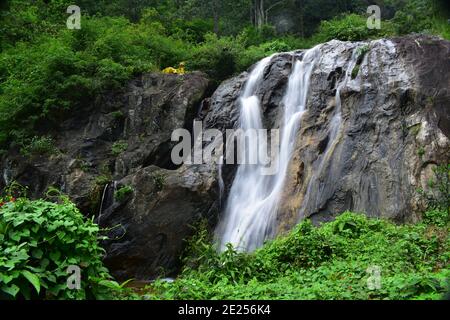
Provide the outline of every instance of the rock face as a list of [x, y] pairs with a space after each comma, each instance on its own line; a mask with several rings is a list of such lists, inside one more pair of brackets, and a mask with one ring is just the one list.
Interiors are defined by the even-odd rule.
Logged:
[[[426, 187], [428, 180], [433, 177], [432, 168], [438, 164], [447, 164], [450, 158], [449, 128], [450, 122], [450, 42], [432, 37], [413, 36], [402, 38], [359, 43], [332, 41], [320, 46], [320, 57], [312, 74], [306, 113], [303, 117], [281, 202], [277, 215], [278, 231], [282, 232], [290, 229], [301, 219], [310, 218], [316, 222], [326, 221], [347, 210], [365, 213], [370, 216], [389, 218], [399, 222], [417, 221], [423, 208], [417, 189]], [[301, 53], [275, 55], [258, 90], [262, 105], [263, 119], [266, 129], [278, 128], [283, 112], [281, 101], [293, 63]], [[231, 127], [235, 124], [224, 125], [217, 119], [229, 119], [232, 123], [237, 117], [234, 113], [238, 106], [234, 84], [243, 83], [247, 77], [241, 75], [234, 80], [230, 80], [218, 89], [212, 103], [213, 108], [206, 118], [207, 124]], [[336, 109], [336, 91], [341, 86], [342, 122], [338, 138], [330, 142], [331, 121]], [[352, 54], [356, 51], [358, 62], [354, 69], [348, 70]], [[344, 86], [345, 72], [351, 72], [351, 78]]]
[[[202, 73], [192, 73], [183, 77], [148, 73], [131, 82], [122, 93], [106, 95], [92, 107], [77, 111], [57, 132], [50, 132], [60, 153], [53, 155], [21, 156], [18, 150], [12, 150], [1, 159], [0, 188], [15, 180], [29, 187], [29, 196], [42, 197], [49, 186], [55, 186], [71, 197], [85, 213], [96, 217], [101, 226], [109, 229], [110, 240], [104, 244], [107, 251], [105, 262], [119, 279], [147, 280], [160, 275], [170, 276], [177, 272], [184, 242], [193, 232], [191, 226], [204, 217], [214, 226], [220, 218], [221, 208], [217, 165], [175, 165], [170, 160], [172, 131], [179, 128], [191, 130], [193, 118], [200, 117], [205, 128], [215, 128], [222, 131], [235, 127], [239, 118], [239, 97], [249, 74], [245, 73], [225, 82], [207, 99], [209, 82]], [[450, 162], [450, 42], [427, 36], [412, 36], [402, 38], [359, 43], [332, 41], [322, 45], [320, 58], [312, 73], [306, 113], [303, 117], [277, 217], [278, 232], [287, 231], [301, 219], [309, 217], [317, 222], [330, 220], [345, 210], [352, 210], [376, 217], [385, 217], [400, 222], [417, 221], [423, 208], [417, 189], [426, 186], [435, 165]], [[262, 102], [263, 122], [266, 129], [278, 128], [283, 112], [282, 100], [294, 62], [302, 56], [300, 52], [279, 54], [273, 57], [258, 90]], [[353, 52], [361, 47], [357, 67], [351, 71], [353, 79], [341, 88], [342, 122], [340, 133], [335, 141], [330, 141], [330, 122], [336, 108], [336, 90], [342, 84]], [[236, 173], [236, 165], [223, 166], [225, 189], [222, 199], [226, 199]], [[124, 186], [130, 187], [119, 198], [113, 195]]]
[[[183, 239], [189, 237], [193, 232], [189, 225], [195, 224], [198, 219], [218, 215], [212, 211], [218, 197], [211, 169], [205, 173], [205, 167], [190, 171], [176, 166], [171, 162], [170, 155], [172, 146], [171, 137], [173, 130], [181, 128], [190, 129], [202, 101], [206, 96], [209, 89], [209, 81], [204, 74], [195, 72], [184, 76], [153, 74], [146, 74], [130, 82], [122, 93], [106, 95], [92, 106], [76, 112], [56, 132], [44, 133], [52, 136], [59, 151], [52, 155], [34, 155], [23, 157], [18, 150], [11, 150], [1, 161], [2, 176], [0, 188], [13, 181], [29, 187], [28, 196], [35, 198], [44, 197], [49, 186], [54, 186], [70, 196], [86, 215], [93, 216], [104, 228], [113, 228], [110, 235], [113, 240], [105, 244], [107, 251], [106, 262], [119, 279], [135, 278], [144, 279], [160, 275], [162, 269], [170, 274], [177, 270], [179, 257], [184, 245]], [[127, 184], [134, 191], [120, 202], [114, 199], [114, 192]]]
[[[412, 38], [376, 41], [365, 44], [369, 50], [360, 63], [358, 73], [353, 70], [352, 79], [341, 91], [343, 120], [341, 132], [332, 152], [323, 159], [321, 154], [329, 144], [328, 129], [332, 112], [336, 105], [335, 91], [347, 68], [350, 57], [358, 44], [331, 42], [322, 47], [322, 57], [312, 78], [307, 114], [298, 136], [297, 147], [291, 167], [292, 180], [285, 188], [286, 205], [279, 221], [290, 227], [296, 221], [298, 209], [302, 218], [309, 217], [318, 221], [328, 220], [346, 210], [366, 213], [370, 216], [390, 218], [399, 222], [416, 221], [422, 208], [417, 189], [425, 186], [431, 177], [429, 167], [449, 162], [450, 156], [449, 134], [446, 129], [449, 123], [450, 43], [431, 38]], [[292, 223], [285, 215], [293, 216]], [[435, 66], [438, 59], [440, 67]]]

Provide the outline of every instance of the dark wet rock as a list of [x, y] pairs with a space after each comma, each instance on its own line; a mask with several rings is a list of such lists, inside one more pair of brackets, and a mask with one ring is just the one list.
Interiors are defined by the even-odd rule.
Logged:
[[[112, 234], [114, 241], [106, 243], [107, 256], [106, 260], [113, 273], [122, 279], [135, 278], [148, 279], [157, 275], [163, 268], [172, 273], [178, 266], [177, 259], [183, 248], [183, 239], [188, 238], [193, 232], [188, 225], [193, 224], [201, 217], [208, 217], [215, 202], [208, 193], [213, 186], [210, 181], [201, 187], [194, 173], [181, 175], [171, 160], [170, 155], [172, 147], [171, 137], [173, 130], [181, 128], [190, 129], [200, 104], [207, 93], [209, 81], [203, 73], [194, 72], [181, 77], [176, 75], [146, 74], [130, 82], [123, 92], [106, 94], [93, 105], [75, 111], [56, 131], [44, 133], [52, 136], [59, 152], [53, 155], [22, 156], [18, 150], [13, 149], [1, 160], [2, 176], [0, 183], [1, 189], [13, 180], [29, 188], [28, 195], [33, 198], [43, 197], [50, 186], [56, 187], [71, 198], [87, 216], [94, 216], [103, 228], [113, 228]], [[113, 193], [128, 181], [134, 190], [129, 205], [117, 203]], [[151, 171], [163, 171], [168, 183], [158, 192], [152, 190], [154, 182], [151, 177]], [[118, 229], [125, 234], [121, 239], [114, 236]]]
[[100, 224], [113, 229], [109, 234], [110, 240], [105, 243], [107, 250], [105, 261], [119, 279], [150, 279], [160, 276], [170, 276], [176, 274], [180, 266], [180, 256], [185, 245], [186, 238], [191, 235], [197, 222], [205, 219], [215, 224], [218, 214], [216, 179], [206, 167], [200, 166], [189, 168], [183, 167], [175, 171], [169, 171], [153, 166], [142, 169], [118, 182], [117, 187], [124, 186], [132, 186], [133, 194], [122, 202], [117, 201], [102, 214]]

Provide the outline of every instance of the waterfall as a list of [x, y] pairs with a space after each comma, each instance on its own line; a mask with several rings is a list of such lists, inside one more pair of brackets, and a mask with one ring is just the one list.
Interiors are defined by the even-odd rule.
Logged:
[[354, 49], [346, 70], [343, 81], [337, 86], [335, 97], [335, 105], [336, 103], [335, 111], [331, 120], [328, 136], [328, 144], [322, 156], [319, 160], [319, 165], [317, 171], [315, 169], [307, 189], [303, 203], [300, 209], [300, 218], [304, 217], [307, 208], [311, 205], [312, 197], [315, 197], [314, 202], [312, 204], [317, 211], [318, 208], [318, 197], [321, 193], [320, 186], [321, 181], [319, 179], [322, 175], [325, 169], [325, 165], [330, 163], [329, 160], [333, 154], [340, 139], [342, 124], [342, 108], [341, 93], [342, 89], [346, 87], [349, 81], [351, 81], [351, 74], [356, 65], [358, 57], [357, 49]]
[[[243, 164], [239, 166], [230, 193], [223, 220], [217, 231], [221, 250], [225, 249], [229, 242], [239, 251], [252, 251], [261, 246], [267, 238], [274, 237], [277, 211], [282, 194], [289, 165], [295, 145], [296, 136], [306, 107], [310, 78], [321, 49], [317, 47], [305, 52], [301, 61], [296, 59], [294, 67], [289, 79], [287, 89], [282, 101], [284, 109], [284, 114], [280, 125], [281, 137], [279, 149], [278, 168], [275, 174], [270, 176], [261, 173], [265, 166], [260, 164], [252, 165]], [[259, 84], [263, 79], [264, 70], [270, 62], [272, 57], [260, 61], [249, 77], [240, 100], [240, 128], [244, 130], [249, 129], [262, 129], [260, 101], [256, 93]], [[264, 143], [260, 141], [254, 141], [250, 138], [249, 148], [245, 151], [249, 156], [256, 155], [258, 151], [258, 143]]]
[[225, 186], [223, 178], [223, 173], [222, 171], [224, 160], [223, 156], [221, 156], [218, 165], [218, 176], [219, 194], [219, 203], [220, 207], [222, 206], [223, 194], [224, 194]]
[[109, 183], [105, 185], [102, 195], [100, 207], [98, 216], [97, 223], [99, 226], [101, 223], [101, 219], [103, 212], [103, 208], [106, 197], [107, 191], [109, 187], [110, 184]]
[[[114, 200], [114, 195], [116, 190], [117, 192], [117, 181], [114, 181], [111, 183], [106, 184], [103, 190], [100, 206], [97, 220], [97, 224], [99, 225], [101, 224], [101, 220], [103, 213], [108, 206], [110, 206]], [[111, 192], [108, 190], [112, 188]]]

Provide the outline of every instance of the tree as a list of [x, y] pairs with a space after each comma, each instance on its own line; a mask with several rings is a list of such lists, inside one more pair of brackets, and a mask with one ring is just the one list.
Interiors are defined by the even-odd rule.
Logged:
[[268, 24], [269, 20], [269, 15], [272, 10], [286, 2], [286, 0], [283, 0], [270, 3], [271, 2], [267, 3], [268, 6], [266, 7], [266, 0], [254, 0], [253, 10], [254, 12], [254, 23], [257, 28], [260, 29], [264, 26], [262, 25]]

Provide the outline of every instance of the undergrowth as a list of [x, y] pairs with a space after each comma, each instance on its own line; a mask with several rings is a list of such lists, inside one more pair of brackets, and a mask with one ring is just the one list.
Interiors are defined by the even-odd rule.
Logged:
[[[331, 222], [316, 228], [310, 221], [301, 222], [289, 235], [266, 243], [264, 247], [251, 254], [237, 252], [230, 245], [225, 252], [219, 254], [214, 246], [208, 233], [205, 228], [200, 228], [200, 232], [189, 242], [188, 252], [184, 260], [185, 266], [179, 278], [171, 284], [162, 280], [156, 282], [147, 288], [152, 299], [330, 299], [392, 299], [396, 300], [423, 299], [441, 299], [447, 290], [450, 275], [449, 262], [450, 255], [449, 248], [450, 240], [449, 235], [448, 212], [431, 213], [432, 218], [420, 224], [399, 226], [384, 220], [367, 218], [363, 215], [347, 212]], [[379, 270], [379, 278], [375, 278], [374, 270]]]
[[[115, 282], [101, 261], [105, 251], [100, 247], [98, 240], [101, 239], [99, 227], [90, 220], [85, 219], [73, 203], [64, 197], [60, 197], [57, 204], [43, 200], [32, 201], [23, 197], [17, 199], [11, 196], [0, 197], [0, 300], [9, 299], [105, 299], [128, 298], [133, 297], [123, 286]], [[79, 285], [73, 277], [78, 267], [80, 272]]]

